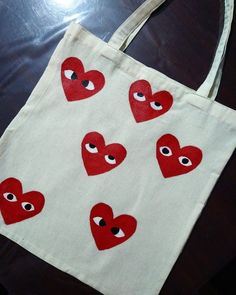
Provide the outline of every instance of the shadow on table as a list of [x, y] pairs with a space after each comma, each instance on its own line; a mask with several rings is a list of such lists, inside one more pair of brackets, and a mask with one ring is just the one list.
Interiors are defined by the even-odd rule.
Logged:
[[6, 289], [0, 284], [0, 295], [8, 295], [8, 293]]
[[231, 263], [227, 265], [224, 269], [215, 276], [200, 289], [197, 293], [196, 293], [192, 295], [235, 295], [236, 293], [235, 277], [236, 275], [236, 257]]

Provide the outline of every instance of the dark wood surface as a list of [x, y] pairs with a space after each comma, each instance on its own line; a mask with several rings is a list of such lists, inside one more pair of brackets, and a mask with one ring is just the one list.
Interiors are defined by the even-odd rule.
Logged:
[[[0, 76], [0, 135], [24, 104], [43, 72], [51, 55], [57, 44], [62, 37], [70, 21], [76, 19], [89, 30], [104, 40], [108, 40], [113, 32], [143, 0], [126, 0], [112, 1], [108, 0], [76, 1], [63, 1], [9, 0], [0, 2], [0, 63], [1, 67]], [[136, 59], [164, 73], [182, 83], [195, 89], [202, 83], [209, 70], [222, 26], [223, 1], [217, 0], [168, 0], [159, 11], [155, 12], [137, 37], [128, 48], [126, 52]], [[161, 295], [183, 295], [196, 294], [197, 290], [236, 257], [236, 158], [235, 153], [225, 168], [189, 238], [184, 248], [161, 291]], [[26, 295], [39, 294], [48, 295], [81, 294], [90, 295], [99, 293], [83, 283], [51, 266], [4, 237], [0, 235], [0, 284], [12, 295]], [[226, 56], [223, 78], [217, 98], [217, 101], [236, 110], [236, 16]], [[0, 285], [0, 294], [4, 294], [2, 290]]]

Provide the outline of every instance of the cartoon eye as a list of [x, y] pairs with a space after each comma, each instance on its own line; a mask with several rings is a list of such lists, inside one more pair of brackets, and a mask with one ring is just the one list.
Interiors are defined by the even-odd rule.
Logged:
[[73, 80], [77, 80], [78, 78], [77, 74], [73, 71], [71, 70], [66, 70], [65, 69], [64, 74], [67, 79]]
[[192, 164], [191, 160], [188, 158], [184, 156], [180, 156], [178, 159], [180, 163], [181, 164], [185, 166], [191, 166]]
[[146, 98], [142, 92], [135, 92], [133, 95], [134, 98], [139, 101], [145, 101], [146, 99]]
[[100, 217], [94, 217], [93, 220], [97, 225], [102, 226], [106, 226], [106, 223], [104, 219]]
[[112, 226], [111, 231], [114, 235], [115, 236], [119, 238], [124, 237], [125, 236], [124, 232], [119, 228], [117, 227], [113, 227]]
[[93, 144], [89, 143], [85, 145], [85, 149], [86, 148], [88, 152], [93, 153], [97, 153], [98, 151], [97, 147]]
[[81, 84], [88, 90], [94, 90], [95, 88], [94, 83], [89, 80], [82, 80]]
[[110, 155], [105, 155], [105, 158], [106, 162], [113, 165], [116, 164], [116, 161], [114, 156]]
[[162, 110], [163, 109], [162, 105], [158, 102], [151, 102], [150, 104], [153, 109], [156, 110]]
[[33, 205], [30, 203], [26, 202], [22, 202], [21, 204], [22, 208], [26, 211], [33, 211], [35, 209]]
[[3, 197], [8, 201], [12, 202], [16, 202], [17, 200], [16, 196], [14, 194], [7, 192], [3, 194]]
[[163, 147], [159, 147], [161, 148], [159, 149], [162, 155], [167, 156], [168, 156], [168, 157], [172, 155], [172, 152], [170, 148], [166, 146], [161, 146]]

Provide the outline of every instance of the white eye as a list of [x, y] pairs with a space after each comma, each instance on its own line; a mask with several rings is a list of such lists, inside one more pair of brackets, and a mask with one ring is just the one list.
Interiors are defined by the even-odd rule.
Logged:
[[151, 102], [150, 104], [153, 109], [156, 110], [162, 110], [163, 109], [162, 105], [158, 102]]
[[14, 194], [7, 192], [3, 194], [3, 196], [7, 201], [12, 202], [16, 202], [17, 200], [16, 196]]
[[163, 147], [159, 147], [161, 148], [159, 149], [162, 155], [167, 156], [168, 156], [168, 157], [172, 155], [172, 152], [170, 148], [166, 146], [161, 146]]
[[88, 90], [94, 90], [95, 88], [94, 83], [88, 80], [82, 80], [81, 84]]
[[76, 73], [74, 71], [70, 70], [66, 70], [65, 69], [64, 74], [67, 79], [74, 80], [78, 79], [78, 77]]
[[135, 92], [133, 95], [134, 98], [139, 101], [145, 101], [146, 99], [146, 98], [142, 92]]
[[112, 226], [111, 231], [114, 235], [115, 236], [119, 238], [124, 237], [125, 236], [124, 232], [119, 228], [117, 227], [113, 227]]
[[22, 208], [26, 211], [33, 211], [35, 209], [33, 205], [30, 203], [26, 202], [22, 202], [21, 204]]
[[192, 164], [191, 160], [188, 158], [184, 156], [179, 157], [178, 159], [180, 163], [181, 164], [185, 166], [191, 166]]
[[99, 217], [94, 217], [93, 220], [97, 225], [101, 226], [105, 226], [106, 224], [105, 220], [102, 218], [98, 216]]
[[116, 162], [115, 157], [114, 157], [111, 155], [105, 155], [105, 158], [106, 162], [113, 165], [117, 163]]
[[97, 147], [93, 144], [89, 143], [85, 145], [85, 147], [87, 150], [88, 151], [91, 153], [97, 153], [98, 151]]

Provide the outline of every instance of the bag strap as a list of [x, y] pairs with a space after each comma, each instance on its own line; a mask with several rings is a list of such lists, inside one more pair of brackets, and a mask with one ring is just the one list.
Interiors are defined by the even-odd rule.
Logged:
[[224, 24], [222, 32], [215, 55], [211, 68], [205, 80], [199, 88], [198, 87], [197, 93], [200, 95], [205, 96], [212, 100], [215, 100], [220, 84], [224, 62], [225, 54], [228, 41], [231, 29], [232, 22], [233, 18], [234, 4], [234, 0], [224, 0], [225, 7], [224, 10]]
[[[202, 96], [209, 97], [209, 99], [214, 100], [217, 94], [222, 76], [222, 72], [227, 44], [229, 38], [233, 16], [234, 4], [234, 0], [224, 0], [224, 25], [223, 29], [211, 68], [205, 80], [199, 88], [198, 87], [197, 93]], [[118, 50], [125, 50], [148, 19], [154, 10], [155, 10], [166, 0], [146, 0], [142, 5], [137, 8], [119, 28], [115, 31], [108, 43], [109, 45]]]
[[166, 0], [146, 0], [143, 4], [136, 9], [126, 20], [124, 23], [122, 23], [114, 33], [110, 39], [108, 43], [109, 45], [118, 50], [125, 50], [143, 26], [150, 16], [154, 10], [155, 10]]

